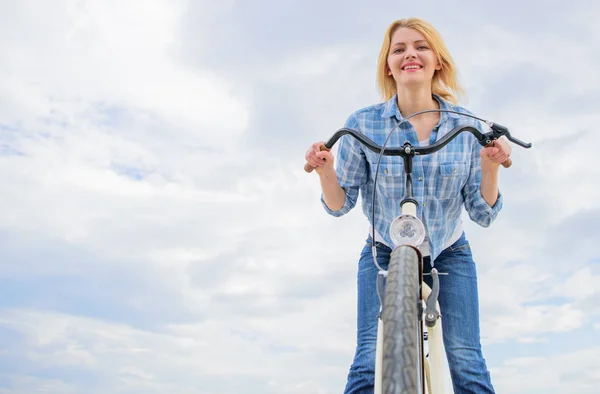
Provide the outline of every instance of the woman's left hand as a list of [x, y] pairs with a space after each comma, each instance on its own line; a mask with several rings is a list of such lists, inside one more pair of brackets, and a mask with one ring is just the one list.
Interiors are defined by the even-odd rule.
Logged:
[[510, 145], [504, 137], [500, 138], [500, 139], [493, 141], [493, 145], [488, 147], [484, 148], [480, 151], [482, 171], [496, 169], [505, 161], [509, 158], [512, 150]]

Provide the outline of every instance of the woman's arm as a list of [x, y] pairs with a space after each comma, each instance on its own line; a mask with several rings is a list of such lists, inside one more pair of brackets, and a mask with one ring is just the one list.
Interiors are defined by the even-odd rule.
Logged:
[[501, 164], [509, 158], [511, 152], [511, 148], [507, 141], [503, 139], [495, 141], [493, 146], [485, 148], [480, 151], [482, 176], [480, 189], [483, 197], [490, 207], [495, 206], [499, 193], [498, 183], [499, 185], [499, 168]]

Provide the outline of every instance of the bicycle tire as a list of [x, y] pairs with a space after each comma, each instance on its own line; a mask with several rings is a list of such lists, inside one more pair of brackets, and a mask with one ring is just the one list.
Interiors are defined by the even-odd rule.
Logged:
[[385, 306], [383, 317], [384, 334], [383, 339], [382, 384], [382, 393], [387, 394], [415, 394], [422, 392], [420, 353], [419, 333], [418, 302], [420, 302], [419, 287], [419, 258], [417, 253], [412, 247], [402, 246], [392, 252], [390, 259], [386, 283]]

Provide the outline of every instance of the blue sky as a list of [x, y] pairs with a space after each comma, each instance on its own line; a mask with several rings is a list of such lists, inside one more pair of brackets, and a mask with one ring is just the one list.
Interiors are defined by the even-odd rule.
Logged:
[[328, 138], [354, 110], [378, 102], [374, 68], [385, 28], [395, 19], [416, 15], [432, 22], [442, 34], [456, 62], [467, 95], [462, 104], [480, 116], [510, 126], [517, 138], [535, 143], [532, 150], [513, 149], [514, 166], [500, 174], [505, 206], [494, 226], [484, 229], [466, 221], [466, 228], [478, 266], [484, 352], [498, 393], [595, 393], [599, 383], [600, 229], [600, 159], [593, 144], [600, 102], [597, 5], [589, 1], [549, 1], [487, 3], [460, 1], [446, 4], [291, 1], [80, 1], [55, 0], [52, 4], [25, 0], [0, 3], [0, 216], [0, 394], [61, 393], [327, 394], [341, 392], [354, 349], [356, 263], [369, 227], [359, 207], [343, 218], [328, 217], [320, 206], [318, 178], [302, 171], [304, 152], [312, 142]]

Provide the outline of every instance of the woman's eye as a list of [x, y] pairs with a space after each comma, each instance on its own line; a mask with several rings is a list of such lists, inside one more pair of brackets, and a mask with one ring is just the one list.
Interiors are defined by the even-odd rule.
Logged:
[[422, 45], [417, 48], [420, 49], [424, 50], [428, 49], [428, 47], [424, 45]]
[[394, 53], [399, 53], [403, 51], [403, 49], [399, 48], [395, 50]]

